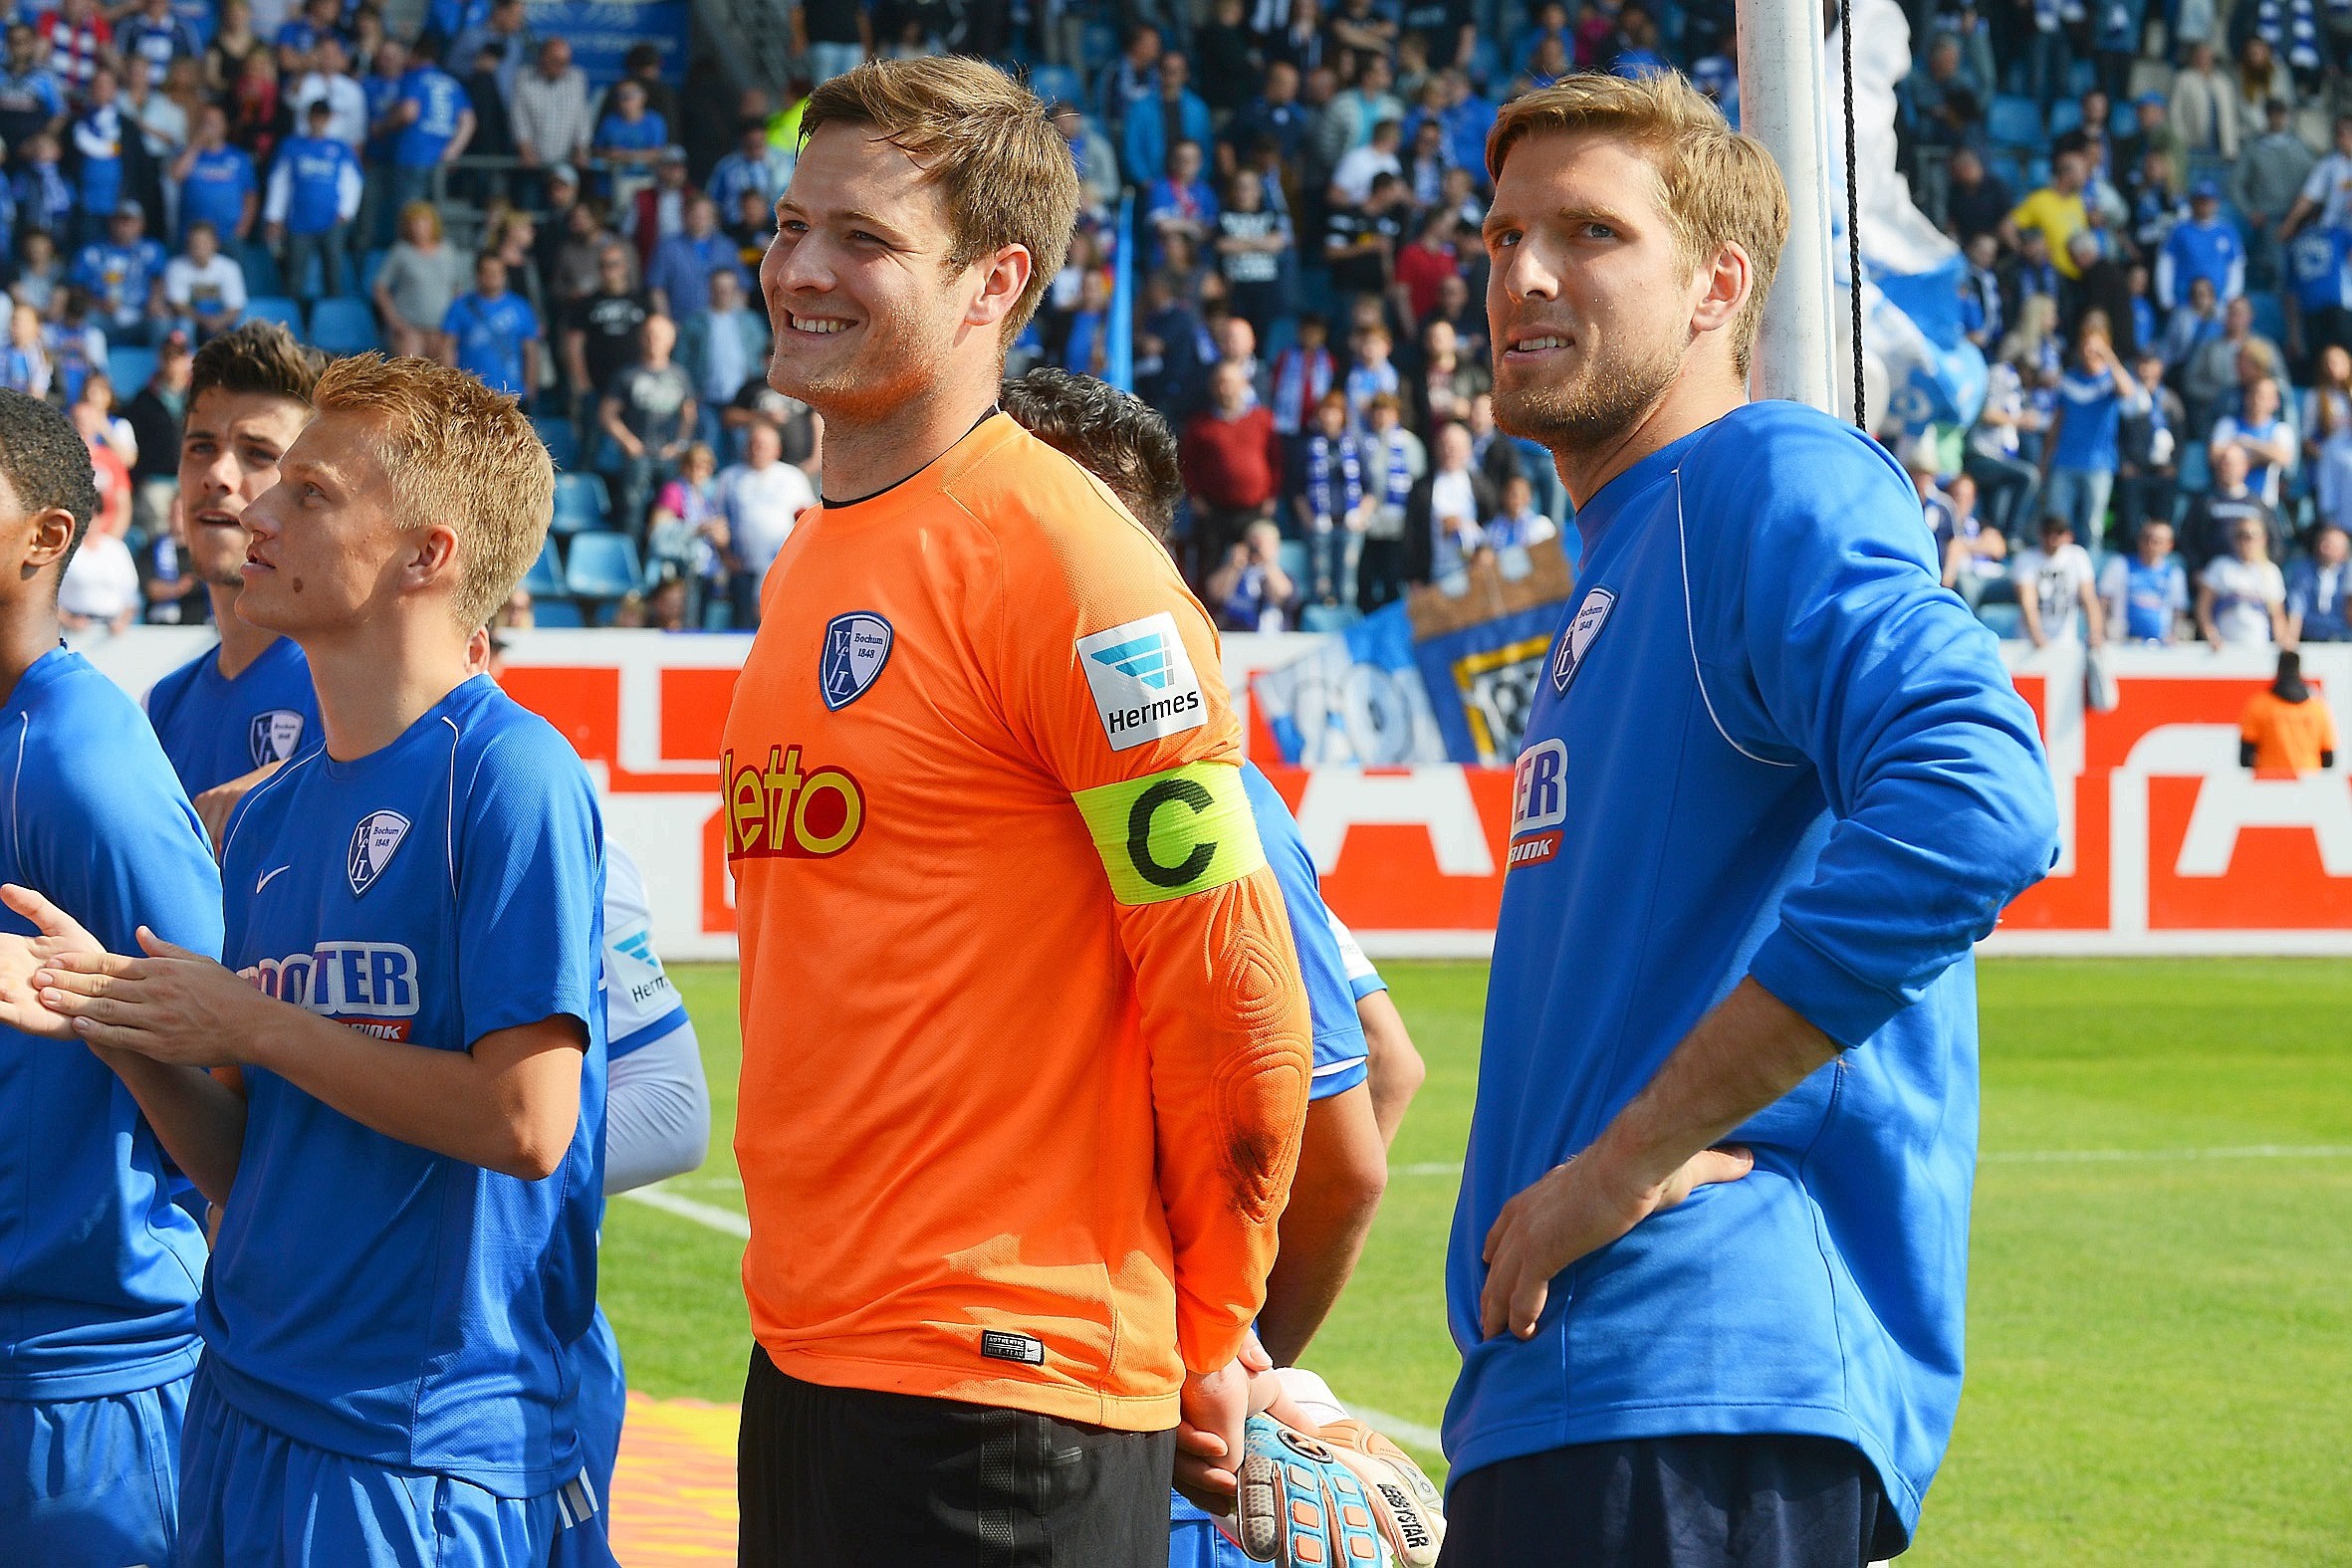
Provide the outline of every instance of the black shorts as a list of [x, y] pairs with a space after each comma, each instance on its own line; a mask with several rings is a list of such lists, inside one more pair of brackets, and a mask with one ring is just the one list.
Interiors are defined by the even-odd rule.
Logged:
[[1498, 1462], [1455, 1478], [1447, 1502], [1448, 1533], [1439, 1568], [1857, 1568], [1904, 1549], [1904, 1527], [1884, 1497], [1875, 1469], [1858, 1449], [1837, 1440], [1790, 1436], [1691, 1436], [1574, 1446]]
[[740, 1568], [1167, 1568], [1174, 1434], [1113, 1432], [1026, 1412], [906, 1395], [815, 1385], [781, 1373], [763, 1349], [754, 1348], [746, 1384], [738, 1458]]

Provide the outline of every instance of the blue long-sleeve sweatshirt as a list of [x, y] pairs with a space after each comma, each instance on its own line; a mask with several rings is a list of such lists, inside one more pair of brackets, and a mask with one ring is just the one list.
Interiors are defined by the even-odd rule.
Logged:
[[[2056, 806], [2032, 717], [2005, 675], [1995, 638], [1939, 580], [1917, 497], [1896, 462], [1851, 428], [1795, 403], [1751, 403], [1631, 467], [1577, 511], [1584, 570], [1526, 727], [1475, 1114], [1447, 1268], [1450, 1318], [1465, 1364], [1444, 1425], [1454, 1474], [1571, 1444], [1692, 1434], [1814, 1434], [1858, 1445], [1908, 1531], [1948, 1443], [1960, 1390], [1968, 1220], [1979, 1110], [1973, 945], [2054, 860]], [[1702, 1189], [1555, 1278], [1533, 1338], [1480, 1338], [1483, 1241], [1506, 1200], [1592, 1142], [1707, 1010], [1749, 976], [1827, 1033], [1840, 1054], [1732, 1135], [1758, 1162], [1747, 1180]]]

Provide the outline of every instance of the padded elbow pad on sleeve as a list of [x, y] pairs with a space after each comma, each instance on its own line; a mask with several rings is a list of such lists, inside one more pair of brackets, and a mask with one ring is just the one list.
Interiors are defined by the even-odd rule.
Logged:
[[1311, 1074], [1311, 1055], [1300, 989], [1289, 973], [1293, 961], [1269, 937], [1282, 928], [1246, 920], [1247, 900], [1233, 899], [1218, 913], [1211, 1004], [1216, 1026], [1239, 1036], [1242, 1044], [1221, 1062], [1214, 1083], [1218, 1133], [1227, 1172], [1251, 1222], [1271, 1221], [1287, 1198], [1298, 1153]]

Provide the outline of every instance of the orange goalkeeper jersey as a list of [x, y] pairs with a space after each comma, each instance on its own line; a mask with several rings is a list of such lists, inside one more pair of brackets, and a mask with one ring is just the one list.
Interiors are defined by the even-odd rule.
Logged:
[[754, 1334], [783, 1372], [809, 1381], [1018, 1408], [1129, 1431], [1173, 1426], [1181, 1376], [1229, 1361], [1260, 1303], [1302, 1125], [1310, 1072], [1306, 1008], [1285, 911], [1239, 781], [1240, 730], [1224, 695], [1214, 632], [1160, 550], [1089, 474], [997, 414], [925, 470], [876, 498], [806, 515], [765, 580], [763, 622], [738, 684], [724, 739], [725, 831], [740, 913], [744, 1057], [736, 1145], [753, 1229], [744, 1272]]

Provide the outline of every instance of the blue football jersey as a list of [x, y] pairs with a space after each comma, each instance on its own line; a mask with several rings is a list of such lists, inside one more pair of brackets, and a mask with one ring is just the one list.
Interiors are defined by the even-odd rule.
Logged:
[[182, 788], [191, 796], [243, 776], [268, 763], [289, 761], [319, 734], [316, 692], [303, 651], [293, 640], [279, 636], [232, 681], [221, 674], [216, 646], [158, 680], [144, 698], [144, 708]]
[[[82, 1400], [151, 1388], [188, 1374], [196, 1362], [195, 1306], [206, 1253], [198, 1225], [170, 1202], [163, 1150], [118, 1077], [85, 1047], [0, 1029], [0, 1116], [11, 1131], [0, 1143], [0, 1400]], [[126, 695], [82, 658], [61, 648], [40, 658], [0, 700], [0, 879], [44, 892], [116, 953], [139, 954], [134, 931], [143, 923], [171, 942], [207, 954], [220, 951], [220, 886], [203, 832], [154, 740]], [[0, 907], [0, 929], [29, 936], [31, 924]]]
[[1284, 799], [1256, 764], [1243, 764], [1243, 783], [1269, 863], [1281, 886], [1309, 1006], [1313, 1060], [1310, 1098], [1321, 1099], [1365, 1082], [1367, 1051], [1344, 959], [1333, 933], [1333, 920], [1322, 899], [1316, 866]]
[[1329, 916], [1330, 930], [1341, 957], [1352, 995], [1358, 1003], [1370, 995], [1388, 990], [1386, 983], [1350, 931], [1334, 913]]
[[[1917, 499], [1898, 464], [1854, 429], [1797, 403], [1759, 401], [1632, 465], [1578, 510], [1585, 567], [1536, 687], [1524, 737], [1471, 1136], [1448, 1257], [1449, 1316], [1465, 1364], [1445, 1419], [1453, 1474], [1566, 1445], [1705, 1433], [1816, 1435], [1852, 1443], [1869, 1456], [1907, 1529], [1947, 1447], [1960, 1389], [1966, 1252], [1978, 1110], [1973, 944], [2053, 859], [2056, 810], [2032, 716], [2005, 676], [1996, 639], [1940, 581]], [[1484, 1240], [1506, 1201], [1593, 1142], [1711, 1007], [1749, 976], [1825, 1032], [1842, 1052], [1730, 1136], [1757, 1156], [1748, 1179], [1700, 1189], [1556, 1277], [1532, 1338], [1480, 1335]]]
[[457, 688], [385, 749], [350, 763], [335, 762], [315, 743], [245, 799], [223, 845], [227, 962], [268, 994], [365, 1031], [432, 1049], [463, 1050], [490, 1033], [560, 1015], [581, 1019], [588, 1036], [580, 1122], [561, 1170], [536, 1183], [492, 1172], [373, 1132], [269, 1072], [247, 1068], [248, 1126], [198, 1318], [221, 1395], [247, 1416], [304, 1443], [372, 1462], [454, 1475], [505, 1497], [535, 1497], [570, 1479], [579, 1466], [572, 1344], [588, 1328], [594, 1299], [605, 1060], [600, 979], [602, 856], [600, 816], [583, 764], [557, 732], [478, 676]]

